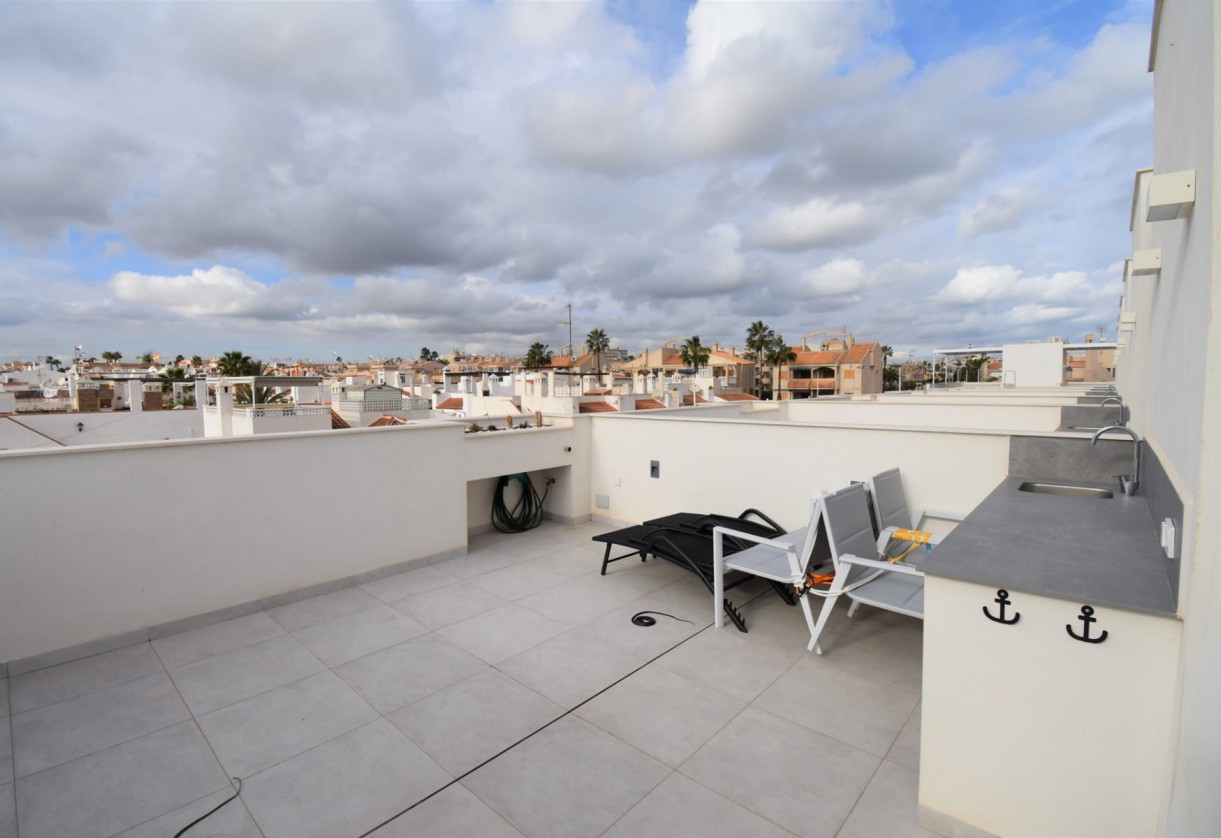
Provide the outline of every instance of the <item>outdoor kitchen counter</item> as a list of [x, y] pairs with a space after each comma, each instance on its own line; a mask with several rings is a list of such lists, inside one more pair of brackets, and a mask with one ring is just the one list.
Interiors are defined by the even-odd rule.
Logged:
[[921, 565], [929, 576], [949, 578], [1009, 591], [1041, 595], [1163, 616], [1175, 616], [1176, 609], [1155, 527], [1143, 495], [1123, 496], [1116, 481], [1106, 483], [1051, 480], [1043, 482], [1112, 490], [1112, 498], [1085, 498], [1020, 491], [1022, 482], [1040, 482], [1030, 478], [1007, 477], [953, 530]]

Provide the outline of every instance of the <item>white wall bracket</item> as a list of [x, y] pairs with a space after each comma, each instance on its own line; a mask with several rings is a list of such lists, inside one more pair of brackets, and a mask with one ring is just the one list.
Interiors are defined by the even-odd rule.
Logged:
[[1138, 250], [1133, 253], [1130, 264], [1130, 272], [1132, 276], [1158, 275], [1161, 270], [1161, 248]]
[[1153, 175], [1150, 181], [1146, 221], [1153, 222], [1171, 220], [1186, 217], [1190, 212], [1195, 200], [1196, 169], [1191, 169], [1170, 173]]

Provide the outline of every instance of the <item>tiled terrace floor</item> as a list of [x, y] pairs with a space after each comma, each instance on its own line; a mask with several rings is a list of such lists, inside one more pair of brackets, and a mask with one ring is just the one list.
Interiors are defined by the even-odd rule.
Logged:
[[[546, 525], [527, 534], [476, 536], [466, 557], [0, 682], [0, 837], [169, 836], [231, 794], [228, 777], [242, 777], [241, 796], [186, 834], [200, 836], [543, 836], [875, 836], [930, 835], [916, 826], [921, 656], [920, 622], [868, 609], [834, 624], [821, 657], [806, 653], [805, 621], [766, 588], [731, 592], [750, 624], [750, 634], [711, 627], [710, 597], [694, 577], [663, 562], [621, 561], [599, 577], [600, 548], [589, 539], [603, 527]], [[692, 623], [661, 617], [652, 628], [634, 626], [629, 617], [644, 609], [667, 612]]]

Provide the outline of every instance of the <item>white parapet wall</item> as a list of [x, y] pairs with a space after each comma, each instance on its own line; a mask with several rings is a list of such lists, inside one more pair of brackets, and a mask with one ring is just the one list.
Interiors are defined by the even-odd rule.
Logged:
[[0, 662], [9, 662], [121, 635], [403, 563], [464, 553], [467, 528], [462, 427], [438, 423], [396, 428], [0, 453], [0, 478], [9, 489], [0, 513], [4, 541], [0, 603]]
[[[789, 528], [801, 525], [808, 515], [810, 499], [891, 467], [902, 467], [912, 507], [959, 513], [969, 512], [1008, 474], [1009, 437], [1007, 433], [937, 429], [882, 429], [714, 418], [693, 422], [682, 418], [636, 414], [594, 416], [591, 446], [590, 493], [609, 499], [609, 506], [597, 509], [597, 517], [611, 521], [636, 522], [680, 510], [738, 513], [747, 507], [757, 507]], [[653, 461], [658, 464], [657, 477], [651, 477]]]
[[1043, 403], [998, 404], [997, 400], [981, 398], [934, 399], [917, 396], [906, 396], [874, 400], [840, 398], [830, 399], [795, 400], [788, 403], [788, 418], [795, 422], [815, 422], [898, 427], [948, 429], [972, 429], [983, 427], [1016, 431], [1053, 431], [1060, 425], [1060, 408], [1067, 400], [1050, 401]]

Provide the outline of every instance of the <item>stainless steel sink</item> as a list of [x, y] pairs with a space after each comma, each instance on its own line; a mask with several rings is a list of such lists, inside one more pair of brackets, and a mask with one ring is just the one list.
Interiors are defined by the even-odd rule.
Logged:
[[1024, 482], [1019, 485], [1019, 491], [1073, 497], [1093, 499], [1104, 499], [1113, 497], [1113, 492], [1105, 489], [1060, 484], [1033, 482]]

